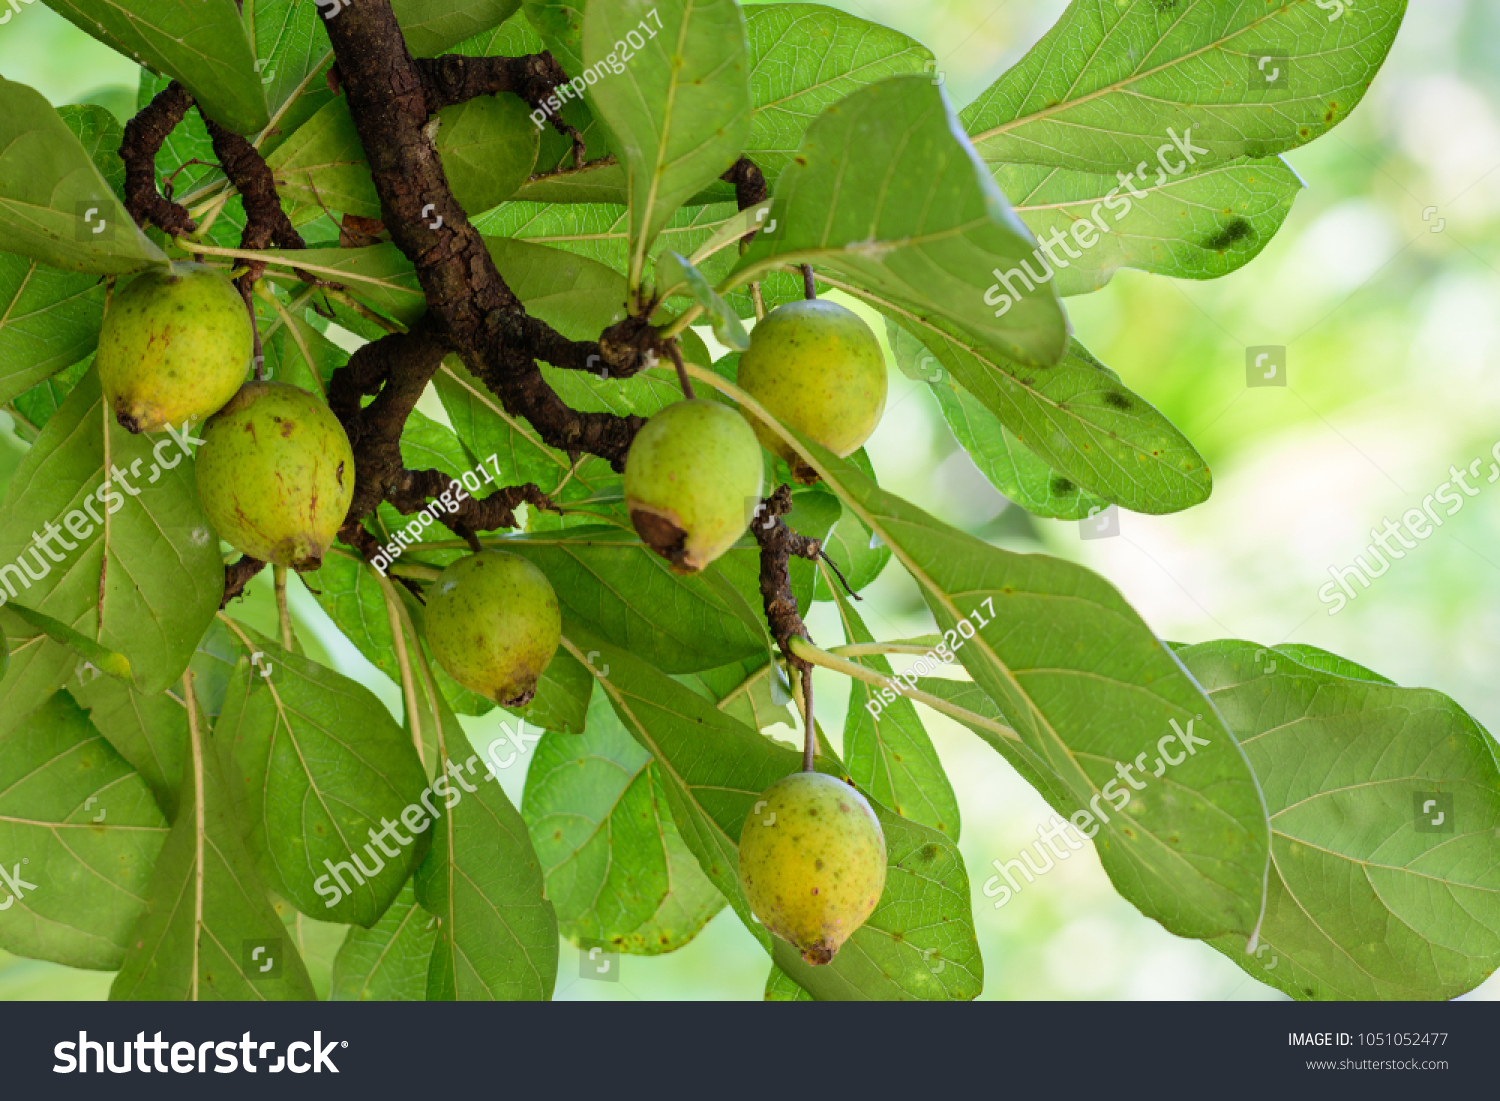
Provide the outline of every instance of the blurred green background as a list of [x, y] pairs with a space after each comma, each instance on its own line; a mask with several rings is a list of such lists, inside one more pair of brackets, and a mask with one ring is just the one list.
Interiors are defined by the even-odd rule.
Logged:
[[[1447, 692], [1489, 729], [1500, 730], [1500, 483], [1482, 494], [1335, 617], [1317, 597], [1332, 565], [1346, 565], [1369, 543], [1369, 530], [1417, 505], [1460, 467], [1489, 454], [1500, 436], [1500, 11], [1494, 0], [1423, 0], [1413, 4], [1389, 62], [1362, 105], [1328, 137], [1287, 157], [1308, 184], [1283, 231], [1248, 269], [1215, 283], [1186, 283], [1122, 272], [1107, 289], [1068, 303], [1080, 339], [1187, 433], [1216, 473], [1212, 500], [1186, 514], [1161, 518], [1124, 514], [1120, 538], [1082, 542], [1077, 524], [1032, 520], [1002, 499], [953, 441], [928, 390], [894, 373], [889, 410], [869, 450], [883, 484], [946, 520], [1013, 550], [1040, 551], [1081, 561], [1113, 581], [1162, 637], [1189, 643], [1224, 637], [1318, 644], [1404, 683]], [[1027, 887], [998, 912], [980, 891], [993, 859], [1011, 859], [1032, 842], [1049, 809], [1000, 757], [961, 727], [925, 712], [965, 815], [961, 847], [971, 876], [987, 998], [1278, 999], [1213, 949], [1169, 935], [1116, 895], [1089, 848]], [[1024, 53], [1063, 11], [1065, 0], [848, 0], [832, 5], [892, 26], [928, 44], [955, 106], [962, 107]], [[578, 949], [564, 943], [556, 991], [560, 999], [761, 998], [769, 961], [727, 909], [690, 946], [667, 957], [621, 959], [618, 983], [581, 980]], [[0, 30], [0, 75], [35, 86], [54, 103], [100, 102], [124, 120], [135, 99], [135, 68], [37, 3], [21, 7]], [[0, 998], [103, 998], [113, 977], [0, 955]], [[370, 686], [399, 714], [397, 689], [346, 644], [304, 591], [293, 605], [308, 650]], [[861, 610], [878, 637], [908, 637], [932, 626], [914, 586], [893, 566], [868, 593]], [[1246, 389], [1246, 348], [1264, 344], [1289, 348], [1288, 387]], [[337, 931], [308, 922], [299, 935], [323, 991]], [[848, 690], [840, 678], [818, 676], [819, 715], [836, 732]], [[808, 619], [815, 639], [841, 642], [836, 618], [821, 604]], [[275, 622], [262, 590], [238, 611], [263, 630]], [[22, 445], [0, 432], [0, 483], [7, 480]], [[488, 743], [498, 719], [467, 722], [474, 742]], [[525, 774], [517, 767], [503, 784], [518, 804]], [[1500, 999], [1500, 976], [1470, 997]]]

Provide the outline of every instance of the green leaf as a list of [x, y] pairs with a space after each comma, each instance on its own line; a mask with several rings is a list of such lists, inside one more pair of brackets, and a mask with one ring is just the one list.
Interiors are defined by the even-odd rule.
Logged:
[[392, 0], [392, 9], [401, 27], [409, 50], [414, 57], [435, 57], [463, 40], [506, 21], [520, 8], [520, 0]]
[[33, 627], [41, 630], [53, 640], [63, 645], [82, 659], [86, 668], [93, 668], [115, 677], [129, 679], [131, 672], [129, 661], [122, 655], [103, 647], [58, 621], [17, 603], [12, 606], [13, 614]]
[[800, 3], [771, 3], [746, 8], [746, 29], [751, 59], [750, 82], [754, 111], [744, 153], [760, 168], [770, 186], [792, 162], [808, 124], [825, 109], [864, 86], [892, 75], [931, 72], [936, 68], [932, 53], [922, 44], [893, 29], [829, 7]]
[[1246, 156], [1265, 158], [1308, 143], [1332, 128], [1357, 105], [1386, 57], [1405, 12], [1407, 0], [1364, 0], [1331, 19], [1326, 8], [1304, 0], [1271, 4], [1194, 4], [1181, 9], [1152, 0], [1074, 0], [1057, 24], [1032, 50], [963, 112], [963, 123], [985, 161], [1048, 164], [1110, 174], [1132, 171], [1140, 161], [1156, 170], [1160, 148], [1174, 165], [1183, 159], [1173, 133], [1205, 151], [1196, 155], [1198, 167]]
[[323, 27], [322, 8], [297, 0], [250, 0], [246, 7], [257, 72], [270, 115], [270, 124], [254, 142], [263, 155], [271, 153], [286, 136], [296, 131], [333, 93], [321, 77], [332, 61], [332, 51]]
[[83, 665], [77, 655], [52, 639], [42, 630], [17, 616], [13, 608], [0, 607], [0, 631], [4, 634], [9, 652], [7, 667], [0, 681], [0, 736], [14, 729], [49, 701], [60, 685]]
[[[880, 576], [891, 557], [890, 549], [878, 541], [857, 516], [846, 508], [825, 542], [824, 551], [852, 590], [859, 593]], [[861, 448], [848, 459], [869, 477], [874, 478], [874, 473], [865, 450]], [[817, 600], [829, 600], [832, 594], [825, 591], [826, 587], [818, 587]]]
[[[111, 1000], [311, 1000], [315, 995], [304, 964], [287, 939], [285, 926], [270, 904], [242, 838], [243, 825], [233, 813], [229, 790], [213, 748], [195, 710], [189, 712], [189, 745], [179, 790], [179, 813], [154, 868], [146, 894], [147, 910], [131, 932], [125, 958], [111, 988]], [[265, 946], [276, 963], [269, 972], [252, 965], [254, 945]]]
[[417, 905], [413, 884], [408, 881], [398, 898], [371, 929], [352, 928], [340, 949], [334, 963], [330, 1001], [421, 1001], [425, 998], [428, 967], [437, 935], [435, 919]]
[[[92, 353], [89, 357], [54, 375], [18, 396], [7, 410], [38, 433], [61, 407], [66, 397], [91, 368], [94, 360]], [[9, 487], [7, 477], [4, 486]]]
[[[0, 582], [9, 596], [128, 659], [136, 687], [150, 696], [163, 691], [179, 678], [220, 603], [224, 575], [217, 542], [199, 504], [191, 462], [184, 462], [183, 447], [166, 434], [159, 437], [134, 436], [119, 428], [102, 398], [96, 371], [91, 370], [48, 424], [23, 461], [7, 491], [0, 531]], [[33, 532], [62, 531], [46, 543], [51, 555], [33, 543]]]
[[[502, 548], [525, 557], [547, 574], [566, 613], [583, 622], [615, 644], [627, 647], [645, 660], [667, 672], [694, 672], [765, 652], [764, 629], [740, 601], [729, 601], [705, 575], [684, 576], [674, 573], [664, 560], [644, 546], [634, 532], [589, 526], [550, 533], [535, 533], [504, 540]], [[754, 546], [732, 548], [710, 568], [742, 592], [756, 593], [759, 553]]]
[[569, 3], [564, 0], [525, 0], [522, 6], [526, 18], [569, 75], [579, 75], [584, 69], [582, 58], [584, 0]]
[[[56, 268], [81, 272], [120, 274], [136, 271], [153, 262], [165, 262], [166, 256], [139, 230], [68, 125], [41, 95], [26, 85], [0, 79], [0, 248]], [[54, 279], [43, 282], [44, 304], [83, 293], [83, 287], [71, 280]]]
[[792, 724], [794, 719], [791, 707], [793, 692], [781, 663], [770, 661], [768, 654], [693, 674], [683, 679], [690, 684], [697, 682], [721, 711], [754, 730], [764, 730], [779, 723]]
[[958, 850], [944, 835], [905, 820], [874, 803], [884, 831], [890, 860], [885, 891], [877, 908], [829, 965], [812, 969], [754, 921], [738, 884], [737, 843], [745, 818], [766, 786], [800, 768], [800, 757], [726, 715], [707, 700], [646, 664], [630, 651], [599, 641], [564, 617], [564, 645], [573, 650], [598, 649], [612, 671], [599, 681], [625, 728], [656, 758], [665, 796], [681, 834], [710, 879], [778, 964], [815, 995], [827, 998], [971, 999], [980, 992], [982, 967], [969, 910], [969, 885]]
[[423, 855], [424, 829], [381, 829], [391, 821], [401, 827], [403, 811], [417, 803], [425, 785], [425, 774], [410, 737], [368, 689], [307, 659], [287, 651], [247, 627], [236, 632], [251, 654], [241, 656], [214, 734], [251, 849], [267, 882], [301, 911], [321, 919], [372, 926], [389, 907]]
[[64, 105], [57, 108], [59, 114], [116, 196], [124, 199], [125, 166], [119, 152], [123, 140], [123, 129], [109, 109], [96, 104]]
[[176, 820], [179, 784], [188, 743], [188, 728], [185, 700], [169, 691], [156, 696], [147, 696], [116, 679], [81, 666], [67, 686], [68, 692], [88, 713], [92, 725], [109, 741], [113, 748], [133, 766], [148, 786], [167, 820]]
[[508, 800], [497, 779], [485, 779], [490, 770], [470, 747], [456, 719], [443, 708], [442, 739], [446, 776], [438, 776], [431, 789], [447, 801], [435, 826], [431, 850], [418, 868], [415, 880], [416, 896], [422, 907], [440, 920], [427, 977], [427, 1000], [546, 1000], [552, 998], [558, 963], [558, 927], [552, 904], [547, 900], [543, 872], [521, 815]]
[[[852, 680], [844, 733], [843, 752], [850, 775], [859, 786], [901, 816], [933, 828], [957, 840], [960, 834], [960, 810], [954, 793], [931, 740], [910, 700], [900, 697], [888, 703], [878, 698], [878, 689], [863, 681]], [[853, 644], [873, 643], [875, 638], [839, 589], [833, 590], [847, 643]], [[881, 655], [854, 659], [884, 677], [892, 676], [891, 663]]]
[[718, 295], [701, 272], [681, 255], [672, 251], [664, 251], [657, 259], [657, 293], [664, 297], [674, 288], [684, 286], [707, 316], [718, 341], [731, 349], [742, 352], [749, 348], [749, 336], [739, 318], [723, 298]]
[[546, 734], [538, 744], [527, 774], [522, 810], [546, 875], [548, 897], [554, 902], [563, 936], [580, 945], [649, 956], [672, 951], [689, 942], [726, 903], [683, 842], [659, 789], [661, 782], [650, 754], [631, 737], [616, 717], [602, 691], [591, 702], [582, 736]]
[[1274, 648], [1276, 652], [1285, 654], [1302, 665], [1347, 679], [1372, 681], [1395, 687], [1395, 682], [1349, 660], [1312, 646], [1304, 644], [1283, 644]]
[[1044, 366], [1057, 362], [1066, 350], [1067, 322], [1053, 290], [1040, 287], [998, 318], [986, 297], [992, 269], [1015, 267], [1037, 247], [963, 137], [943, 92], [922, 76], [896, 76], [862, 89], [827, 110], [808, 128], [794, 164], [781, 173], [766, 229], [758, 233], [732, 277], [737, 285], [786, 264], [812, 263], [863, 289], [877, 303], [963, 335], [963, 339], [999, 349], [1015, 359]]
[[814, 997], [805, 990], [799, 984], [773, 963], [766, 983], [764, 1001], [816, 1001]]
[[[879, 487], [852, 466], [803, 439], [798, 450], [828, 485], [882, 538], [916, 582], [950, 649], [1014, 728], [1020, 743], [1072, 797], [1061, 813], [1108, 821], [1075, 821], [1078, 830], [1093, 830], [1100, 861], [1122, 895], [1170, 931], [1183, 936], [1252, 935], [1261, 917], [1269, 843], [1265, 804], [1246, 756], [1186, 669], [1107, 582], [1073, 563], [998, 549], [951, 528]], [[1180, 738], [1181, 762], [1170, 760]]]
[[1015, 205], [1016, 212], [1039, 241], [1047, 242], [1058, 293], [1066, 296], [1091, 292], [1107, 284], [1118, 269], [1127, 267], [1176, 278], [1213, 279], [1235, 271], [1259, 255], [1284, 222], [1303, 184], [1294, 171], [1279, 157], [1261, 160], [1237, 159], [1173, 177], [1159, 169], [1154, 177], [1122, 190], [1116, 177], [1040, 165], [999, 165], [993, 170], [996, 183]]
[[945, 370], [1035, 456], [1084, 492], [1134, 511], [1154, 515], [1180, 511], [1207, 500], [1212, 490], [1212, 472], [1190, 442], [1156, 409], [1124, 386], [1116, 373], [1097, 360], [1075, 339], [1062, 363], [1046, 369], [1028, 369], [973, 342], [962, 341], [934, 327], [918, 325], [912, 318], [897, 318], [905, 333], [897, 337], [897, 346], [908, 341], [928, 347]]
[[[527, 105], [514, 95], [481, 96], [440, 110], [436, 144], [455, 197], [465, 209], [484, 211], [508, 198], [528, 178], [536, 159], [539, 130], [529, 121]], [[338, 98], [325, 105], [307, 122], [284, 141], [268, 159], [283, 201], [315, 206], [320, 202], [330, 210], [376, 219], [382, 216], [379, 199], [345, 99]]]
[[166, 823], [142, 780], [110, 746], [66, 693], [59, 692], [27, 721], [0, 738], [0, 849], [5, 855], [5, 872], [18, 883], [7, 885], [4, 909], [0, 911], [0, 946], [11, 953], [105, 971], [121, 965], [131, 928], [144, 910], [147, 882], [166, 837]]
[[[628, 278], [632, 291], [641, 285], [648, 248], [677, 208], [729, 168], [743, 151], [751, 120], [744, 18], [735, 0], [620, 0], [590, 7], [584, 21], [582, 51], [584, 65], [599, 74], [589, 98], [594, 111], [607, 127], [612, 145], [626, 171], [631, 221]], [[627, 34], [645, 38], [644, 48], [636, 49]]]
[[1260, 948], [1253, 957], [1236, 938], [1209, 941], [1253, 976], [1299, 999], [1452, 999], [1475, 988], [1500, 966], [1500, 872], [1495, 859], [1495, 838], [1500, 830], [1500, 774], [1492, 739], [1459, 707], [1439, 692], [1350, 679], [1316, 669], [1247, 642], [1223, 641], [1188, 647], [1179, 655], [1225, 717], [1259, 777], [1270, 813], [1272, 859]]
[[1063, 520], [1075, 520], [1088, 517], [1108, 507], [1110, 501], [1088, 493], [1044, 462], [1028, 449], [981, 403], [960, 386], [935, 384], [931, 388], [946, 421], [957, 440], [969, 454], [976, 466], [1000, 493], [1034, 515]]
[[233, 0], [130, 0], [126, 3], [112, 3], [105, 0], [51, 0], [48, 5], [91, 36], [141, 64], [176, 78], [213, 119], [236, 133], [251, 135], [268, 124], [265, 100], [246, 27]]
[[294, 266], [345, 285], [350, 293], [379, 312], [410, 327], [426, 312], [426, 300], [418, 282], [415, 270], [395, 245], [387, 243], [359, 248], [336, 248], [293, 250], [266, 250], [267, 256], [284, 258], [276, 268], [288, 277]]

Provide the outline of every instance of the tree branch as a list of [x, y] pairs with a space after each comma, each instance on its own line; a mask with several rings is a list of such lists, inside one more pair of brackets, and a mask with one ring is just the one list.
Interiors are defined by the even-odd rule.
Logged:
[[530, 317], [496, 269], [483, 240], [453, 196], [426, 124], [431, 111], [422, 69], [412, 60], [387, 0], [370, 0], [349, 6], [325, 24], [336, 55], [342, 85], [380, 197], [383, 221], [396, 245], [412, 261], [429, 307], [429, 317], [474, 373], [500, 398], [507, 411], [530, 421], [547, 444], [573, 454], [586, 452], [603, 457], [619, 469], [643, 418], [578, 412], [568, 407], [544, 379], [534, 359], [541, 353], [566, 365], [590, 370], [588, 356], [598, 355], [616, 377], [641, 368], [655, 336], [643, 329], [634, 330], [635, 341], [606, 342], [597, 349], [559, 337]]
[[182, 236], [197, 229], [185, 208], [161, 195], [157, 184], [156, 157], [169, 134], [180, 123], [194, 101], [181, 85], [173, 81], [126, 124], [119, 153], [126, 167], [125, 192], [127, 210], [140, 227], [153, 225], [172, 236]]

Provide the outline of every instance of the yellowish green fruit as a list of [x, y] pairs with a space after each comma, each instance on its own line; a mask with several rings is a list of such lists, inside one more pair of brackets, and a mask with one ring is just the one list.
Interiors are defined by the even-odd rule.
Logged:
[[560, 610], [556, 594], [543, 572], [528, 561], [514, 554], [487, 551], [458, 560], [445, 569], [428, 592], [425, 617], [426, 637], [435, 657], [452, 678], [465, 687], [510, 708], [522, 706], [534, 696], [536, 683], [556, 653], [561, 637]]
[[806, 962], [816, 965], [829, 963], [844, 942], [866, 921], [882, 896], [888, 859], [882, 829], [870, 805], [852, 786], [826, 774], [803, 772], [784, 777], [765, 790], [744, 823], [739, 843], [739, 878], [745, 897], [756, 917], [772, 932], [797, 948]]
[[303, 390], [281, 383], [253, 382], [245, 384], [223, 409], [207, 422], [196, 461], [197, 484], [204, 511], [219, 535], [244, 555], [301, 571], [317, 569], [347, 515], [353, 497], [355, 466], [350, 443], [341, 425], [325, 403]]
[[697, 573], [721, 555], [745, 532], [762, 490], [763, 461], [755, 435], [734, 409], [706, 400], [684, 400], [657, 412], [638, 432], [627, 455], [624, 489], [632, 522], [645, 543], [669, 561], [677, 573]]
[[[840, 457], [847, 457], [867, 441], [880, 421], [887, 400], [888, 382], [885, 360], [876, 336], [859, 316], [837, 304], [821, 299], [788, 303], [777, 308], [753, 328], [749, 349], [741, 355], [737, 384], [765, 408], [777, 421], [806, 435]], [[747, 412], [747, 416], [763, 446], [787, 461], [799, 481], [817, 481], [816, 475], [784, 440]]]
[[134, 433], [149, 433], [206, 419], [225, 405], [245, 382], [253, 350], [253, 334], [244, 301], [231, 281], [219, 271], [197, 263], [180, 262], [142, 273], [114, 296], [101, 328], [96, 361], [105, 398], [121, 426]]

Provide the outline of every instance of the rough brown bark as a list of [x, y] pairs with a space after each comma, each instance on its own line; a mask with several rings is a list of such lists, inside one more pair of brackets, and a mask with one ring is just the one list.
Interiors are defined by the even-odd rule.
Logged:
[[155, 159], [164, 142], [192, 105], [192, 97], [174, 80], [126, 124], [119, 153], [126, 167], [125, 191], [127, 211], [142, 229], [150, 224], [173, 236], [191, 233], [197, 228], [184, 207], [164, 197], [158, 189]]
[[422, 69], [412, 60], [387, 0], [371, 0], [347, 7], [325, 24], [338, 62], [341, 82], [381, 200], [382, 220], [396, 245], [414, 263], [434, 327], [441, 330], [469, 367], [500, 398], [507, 411], [531, 422], [545, 443], [575, 455], [582, 452], [598, 455], [619, 468], [642, 419], [603, 413], [579, 413], [569, 408], [545, 381], [534, 359], [538, 355], [564, 361], [558, 365], [590, 369], [589, 356], [596, 355], [618, 376], [640, 368], [655, 334], [640, 330], [640, 343], [602, 347], [562, 339], [530, 316], [500, 276], [481, 237], [454, 198], [425, 125], [432, 110]]

